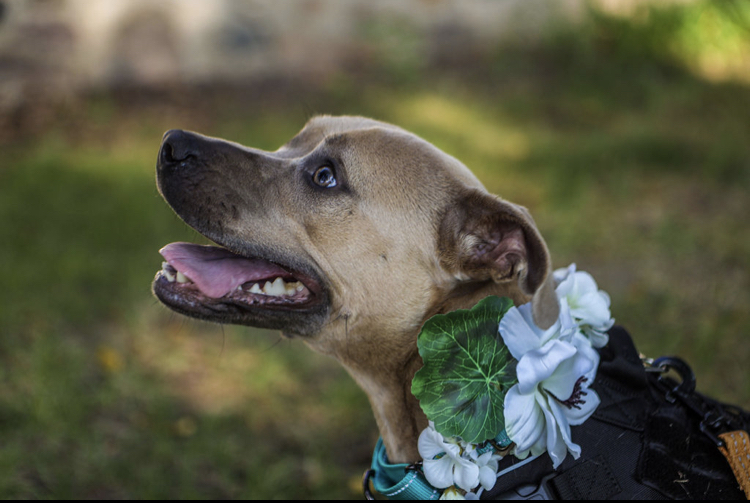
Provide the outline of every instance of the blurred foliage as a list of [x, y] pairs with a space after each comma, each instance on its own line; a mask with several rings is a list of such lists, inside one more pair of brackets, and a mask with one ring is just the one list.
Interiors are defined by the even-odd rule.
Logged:
[[[612, 297], [614, 317], [633, 333], [641, 351], [650, 355], [679, 354], [695, 367], [700, 390], [750, 407], [750, 308], [750, 90], [741, 71], [746, 71], [748, 3], [703, 1], [615, 16], [593, 12], [590, 21], [573, 29], [561, 29], [535, 45], [498, 47], [485, 57], [450, 68], [422, 65], [416, 78], [408, 70], [418, 40], [407, 34], [406, 59], [378, 60], [401, 47], [386, 45], [370, 66], [335, 75], [320, 88], [292, 82], [234, 88], [183, 88], [165, 92], [128, 91], [87, 96], [64, 106], [51, 126], [4, 147], [0, 168], [0, 223], [5, 241], [0, 249], [0, 495], [6, 498], [290, 498], [355, 497], [378, 433], [366, 399], [337, 363], [270, 332], [202, 324], [172, 314], [150, 297], [150, 281], [162, 262], [156, 250], [171, 240], [202, 241], [171, 212], [155, 190], [153, 168], [163, 131], [178, 126], [265, 149], [275, 149], [296, 133], [312, 113], [369, 115], [413, 130], [468, 165], [491, 191], [530, 208], [559, 268], [572, 262], [593, 274]], [[712, 58], [731, 70], [719, 77], [704, 65]], [[388, 27], [373, 25], [367, 36], [379, 38]]]
[[589, 21], [577, 31], [563, 30], [552, 31], [546, 45], [557, 49], [558, 55], [572, 66], [587, 66], [604, 58], [617, 61], [618, 71], [605, 73], [609, 78], [626, 77], [632, 69], [670, 70], [681, 71], [687, 70], [711, 81], [739, 80], [746, 83], [750, 81], [750, 3], [739, 0], [697, 0], [689, 2], [644, 3], [625, 15], [617, 16], [592, 8], [588, 10]]

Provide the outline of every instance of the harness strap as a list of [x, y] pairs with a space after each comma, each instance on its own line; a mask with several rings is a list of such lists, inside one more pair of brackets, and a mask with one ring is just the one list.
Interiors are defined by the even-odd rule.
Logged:
[[746, 431], [739, 430], [720, 434], [719, 436], [724, 443], [723, 447], [718, 448], [726, 458], [732, 468], [733, 472], [746, 496], [750, 501], [750, 436]]

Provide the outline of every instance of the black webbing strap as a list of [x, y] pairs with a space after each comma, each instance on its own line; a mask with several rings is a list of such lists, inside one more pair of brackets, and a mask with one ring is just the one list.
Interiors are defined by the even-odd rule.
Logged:
[[552, 478], [547, 481], [548, 486], [555, 492], [558, 499], [569, 500], [601, 500], [608, 499], [622, 491], [622, 490], [606, 461], [601, 455], [589, 460], [575, 466], [563, 473]]

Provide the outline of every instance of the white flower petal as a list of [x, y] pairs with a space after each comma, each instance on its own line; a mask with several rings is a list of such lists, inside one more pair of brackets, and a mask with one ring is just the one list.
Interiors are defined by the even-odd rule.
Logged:
[[[567, 306], [563, 300], [560, 307], [561, 309], [561, 314], [557, 321], [550, 327], [546, 330], [540, 329], [535, 323], [533, 317], [533, 312], [531, 302], [518, 307], [519, 311], [539, 340], [537, 348], [541, 347], [549, 341], [553, 339], [561, 338], [570, 330], [574, 330], [577, 326], [570, 316], [566, 316], [567, 312]], [[561, 322], [567, 325], [561, 326]]]
[[595, 391], [589, 388], [585, 388], [584, 391], [587, 395], [580, 397], [584, 402], [577, 404], [579, 408], [575, 407], [569, 408], [561, 404], [559, 404], [564, 415], [570, 425], [575, 426], [582, 424], [594, 413], [600, 403], [600, 399]]
[[589, 273], [582, 271], [574, 273], [575, 283], [574, 295], [579, 298], [584, 295], [591, 292], [597, 292], [598, 288], [597, 284], [593, 277]]
[[539, 338], [519, 309], [513, 306], [503, 317], [499, 324], [499, 332], [502, 337], [512, 356], [518, 360], [527, 352], [538, 348], [540, 344]]
[[[564, 418], [558, 418], [553, 413], [544, 397], [540, 396], [538, 398], [540, 406], [544, 413], [547, 427], [546, 432], [546, 446], [553, 463], [553, 468], [556, 469], [563, 461], [567, 454], [568, 448], [560, 431], [561, 427], [567, 427]], [[562, 419], [562, 424], [558, 424], [558, 419]], [[549, 401], [555, 400], [550, 397]]]
[[528, 451], [544, 434], [545, 423], [543, 414], [537, 404], [534, 394], [528, 395], [520, 395], [518, 385], [514, 385], [506, 395], [504, 407], [505, 430], [508, 436], [516, 445], [519, 452]]
[[608, 309], [609, 308], [611, 307], [611, 300], [609, 294], [603, 290], [599, 290], [599, 294], [603, 299]]
[[568, 268], [558, 269], [553, 272], [553, 277], [556, 283], [556, 292], [559, 297], [565, 297], [571, 294], [574, 284], [574, 275], [576, 271], [576, 266], [574, 262]]
[[549, 340], [555, 338], [568, 342], [570, 339], [579, 329], [578, 323], [575, 321], [571, 312], [566, 298], [560, 298], [560, 313], [557, 323], [552, 327], [557, 329], [557, 333], [553, 334], [543, 341], [544, 344]]
[[466, 491], [470, 491], [479, 484], [479, 467], [474, 463], [465, 459], [460, 459], [459, 462], [455, 466], [453, 476], [456, 486]]
[[492, 489], [496, 483], [497, 477], [497, 467], [493, 468], [489, 466], [484, 466], [479, 468], [479, 481], [481, 485], [484, 489], [488, 491]]
[[[547, 434], [542, 434], [534, 444], [529, 448], [529, 452], [534, 456], [538, 456], [542, 454], [547, 451]], [[546, 421], [544, 418], [544, 414], [541, 414], [545, 423], [546, 425]]]
[[[450, 445], [445, 442], [441, 434], [432, 427], [428, 427], [423, 430], [418, 439], [418, 451], [421, 457], [425, 460], [431, 460], [441, 454], [446, 453], [449, 448], [450, 450]], [[458, 450], [456, 445], [454, 450]]]
[[438, 489], [444, 489], [454, 484], [453, 472], [454, 468], [454, 463], [452, 457], [446, 456], [436, 460], [432, 459], [425, 459], [422, 466], [425, 477], [432, 486]]
[[478, 458], [476, 462], [479, 467], [479, 479], [480, 483], [485, 490], [491, 490], [494, 486], [497, 479], [498, 461], [502, 459], [502, 456], [495, 454], [492, 450], [485, 453]]
[[[570, 430], [570, 425], [565, 418], [566, 411], [567, 407], [555, 402], [551, 399], [549, 403], [550, 407], [550, 411], [558, 421], [558, 430], [559, 438], [561, 438], [566, 447], [567, 452], [570, 452], [576, 460], [580, 456], [581, 450], [580, 445], [573, 443]], [[565, 455], [561, 458], [564, 459]]]
[[574, 318], [579, 319], [582, 324], [586, 324], [596, 328], [603, 327], [610, 328], [611, 313], [604, 297], [597, 292], [590, 292], [578, 298], [576, 303], [571, 305], [571, 313]]
[[579, 332], [571, 340], [571, 342], [582, 355], [592, 362], [592, 368], [585, 376], [587, 379], [586, 387], [590, 385], [594, 382], [600, 361], [599, 353], [593, 348], [593, 344], [591, 340]]
[[594, 367], [594, 362], [590, 361], [581, 351], [575, 351], [574, 356], [563, 361], [556, 367], [555, 372], [542, 382], [542, 387], [559, 400], [564, 401], [570, 398], [579, 379], [584, 378]]
[[497, 470], [499, 460], [503, 457], [495, 453], [495, 450], [490, 450], [475, 458], [475, 463], [481, 468], [488, 467], [496, 472]]
[[588, 327], [584, 327], [584, 332], [589, 340], [591, 345], [595, 348], [601, 348], [607, 345], [609, 341], [609, 335], [601, 331], [595, 330]]
[[529, 394], [536, 388], [537, 384], [548, 379], [556, 372], [559, 365], [576, 354], [576, 348], [571, 344], [557, 340], [553, 340], [540, 349], [528, 352], [521, 358], [516, 368], [517, 372], [519, 391], [523, 394]]

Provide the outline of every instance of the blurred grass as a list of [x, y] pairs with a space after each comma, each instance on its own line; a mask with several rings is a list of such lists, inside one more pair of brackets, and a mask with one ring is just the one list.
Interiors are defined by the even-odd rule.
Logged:
[[[750, 232], [750, 89], [737, 72], [748, 41], [748, 32], [733, 28], [717, 41], [710, 30], [743, 19], [706, 1], [684, 7], [643, 11], [627, 18], [594, 14], [591, 22], [573, 31], [560, 31], [534, 46], [500, 48], [490, 57], [448, 72], [422, 65], [416, 77], [403, 69], [413, 56], [399, 53], [394, 64], [383, 61], [357, 75], [341, 73], [315, 90], [299, 84], [253, 89], [184, 89], [177, 93], [92, 95], [69, 107], [53, 127], [3, 148], [0, 170], [0, 221], [5, 241], [0, 248], [0, 493], [4, 498], [290, 498], [355, 497], [377, 433], [366, 399], [337, 364], [271, 332], [200, 324], [172, 314], [151, 299], [149, 284], [161, 261], [157, 249], [174, 240], [201, 240], [173, 215], [154, 188], [153, 167], [163, 131], [177, 126], [272, 150], [292, 136], [313, 113], [370, 115], [416, 132], [468, 165], [491, 191], [530, 208], [559, 268], [572, 262], [592, 273], [611, 295], [614, 317], [631, 331], [642, 352], [654, 356], [676, 353], [688, 360], [698, 374], [699, 390], [750, 407]], [[720, 54], [726, 71], [710, 73], [701, 63], [705, 51]], [[700, 49], [692, 40], [712, 40]], [[379, 36], [375, 26], [365, 36]]]

